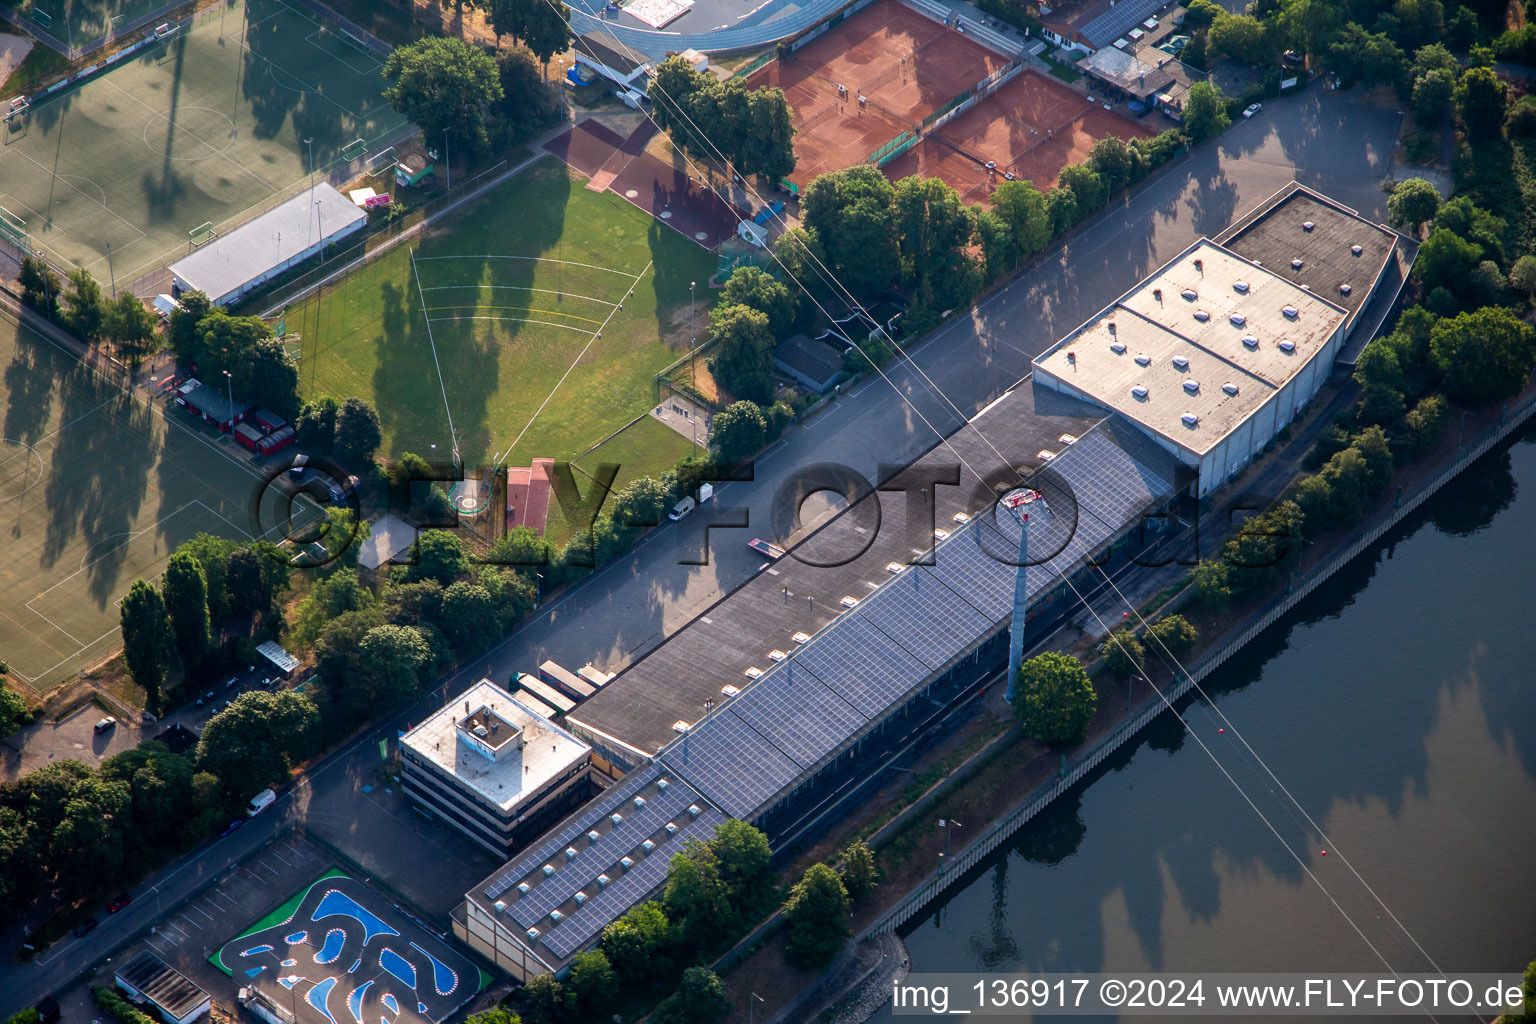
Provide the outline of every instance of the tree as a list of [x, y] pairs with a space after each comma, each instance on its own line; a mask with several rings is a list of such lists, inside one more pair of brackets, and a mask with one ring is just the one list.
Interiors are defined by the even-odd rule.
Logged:
[[1443, 396], [1433, 395], [1420, 400], [1404, 419], [1410, 456], [1419, 457], [1429, 452], [1444, 433], [1448, 417], [1447, 404]]
[[1076, 216], [1079, 222], [1101, 209], [1107, 198], [1106, 190], [1098, 175], [1088, 166], [1080, 164], [1072, 164], [1063, 167], [1058, 177], [1058, 187], [1068, 189], [1074, 195]]
[[9, 686], [0, 677], [0, 740], [15, 733], [30, 717], [30, 709], [25, 698]]
[[1441, 286], [1453, 291], [1464, 287], [1470, 273], [1482, 257], [1482, 247], [1464, 239], [1445, 227], [1436, 227], [1421, 247], [1413, 270], [1427, 291]]
[[787, 931], [785, 956], [793, 965], [804, 967], [819, 967], [828, 963], [840, 947], [849, 930], [849, 897], [841, 879], [825, 864], [818, 863], [810, 866], [792, 889], [784, 908]]
[[528, 137], [554, 121], [559, 115], [559, 97], [544, 79], [544, 71], [533, 53], [522, 46], [497, 54], [498, 73], [504, 96], [494, 108], [495, 119], [501, 132], [503, 145], [512, 144]]
[[1526, 254], [1517, 259], [1511, 267], [1509, 274], [1509, 285], [1529, 302], [1536, 295], [1536, 255]]
[[1469, 273], [1466, 285], [1466, 291], [1472, 304], [1484, 306], [1493, 305], [1503, 302], [1508, 279], [1493, 260], [1484, 259]]
[[1266, 63], [1272, 56], [1272, 48], [1268, 45], [1263, 23], [1257, 18], [1244, 14], [1232, 14], [1222, 11], [1216, 17], [1209, 30], [1208, 43], [1210, 49], [1243, 62], [1253, 64]]
[[1008, 232], [1008, 266], [1015, 266], [1031, 255], [1042, 250], [1051, 241], [1052, 233], [1044, 196], [1028, 181], [1001, 181], [993, 194], [991, 211], [1001, 220]]
[[719, 455], [720, 459], [727, 463], [735, 462], [757, 451], [766, 443], [767, 425], [761, 409], [754, 403], [740, 399], [712, 418], [709, 430], [709, 444]]
[[1410, 228], [1416, 234], [1422, 224], [1433, 219], [1440, 206], [1442, 198], [1433, 184], [1422, 178], [1411, 178], [1397, 184], [1388, 200], [1389, 217], [1394, 224]]
[[1179, 54], [1179, 59], [1186, 65], [1198, 71], [1205, 71], [1207, 63], [1207, 52], [1208, 30], [1194, 30], [1189, 41]]
[[644, 527], [657, 525], [675, 500], [671, 490], [654, 478], [647, 476], [636, 479], [618, 491], [612, 494], [608, 512], [617, 524], [624, 526]]
[[848, 845], [844, 850], [842, 855], [843, 863], [841, 875], [844, 886], [850, 898], [855, 902], [860, 902], [870, 894], [877, 884], [878, 872], [872, 852], [866, 842], [861, 837]]
[[541, 974], [533, 977], [517, 991], [516, 998], [531, 1024], [564, 1024], [567, 1020], [567, 1003], [563, 984], [551, 974]]
[[1335, 40], [1329, 44], [1325, 65], [1349, 83], [1358, 83], [1369, 86], [1380, 84], [1398, 84], [1406, 81], [1408, 73], [1408, 59], [1391, 39], [1382, 33], [1367, 33], [1358, 23], [1348, 23]]
[[1096, 708], [1096, 694], [1086, 672], [1075, 658], [1059, 652], [1046, 652], [1021, 664], [1013, 698], [1014, 711], [1028, 737], [1053, 745], [1071, 744], [1081, 740]]
[[786, 286], [758, 267], [746, 265], [734, 270], [721, 292], [716, 308], [743, 305], [766, 315], [773, 338], [781, 340], [791, 334], [796, 316], [796, 300]]
[[23, 299], [34, 308], [50, 316], [58, 310], [62, 284], [61, 280], [41, 257], [23, 255], [19, 269], [18, 282], [23, 291]]
[[1458, 113], [1473, 141], [1493, 138], [1501, 135], [1506, 111], [1507, 89], [1490, 68], [1473, 67], [1462, 73], [1454, 91], [1454, 99]]
[[866, 293], [885, 288], [894, 281], [900, 269], [900, 251], [898, 247], [893, 185], [877, 168], [869, 165], [862, 165], [821, 175], [808, 184], [802, 198], [803, 222], [821, 241], [835, 277], [853, 291]]
[[500, 634], [500, 626], [491, 594], [481, 584], [459, 581], [446, 588], [443, 595], [442, 620], [444, 632], [459, 654], [465, 656], [485, 650]]
[[118, 358], [136, 366], [157, 347], [156, 331], [158, 324], [155, 314], [133, 293], [125, 292], [105, 308], [104, 332]]
[[245, 799], [264, 788], [284, 780], [295, 765], [317, 749], [319, 717], [313, 702], [304, 694], [287, 690], [278, 692], [252, 691], [239, 695], [227, 709], [213, 716], [205, 725], [195, 751], [198, 769], [212, 773], [239, 799]]
[[1440, 124], [1450, 107], [1456, 84], [1456, 72], [1450, 69], [1434, 68], [1426, 71], [1414, 80], [1411, 92], [1411, 99], [1415, 120], [1421, 127], [1432, 128]]
[[1205, 81], [1198, 81], [1191, 85], [1183, 110], [1186, 129], [1192, 141], [1198, 143], [1223, 132], [1230, 124], [1230, 118], [1226, 111], [1226, 99], [1217, 86]]
[[1536, 97], [1527, 95], [1522, 97], [1509, 109], [1506, 119], [1506, 126], [1510, 134], [1519, 138], [1528, 138], [1536, 134]]
[[897, 182], [894, 196], [901, 278], [915, 297], [917, 306], [937, 313], [964, 303], [975, 289], [970, 276], [975, 268], [969, 250], [974, 224], [969, 208], [964, 205], [955, 189], [941, 179], [912, 175]]
[[1172, 613], [1163, 616], [1151, 624], [1147, 630], [1156, 642], [1157, 649], [1166, 653], [1176, 659], [1183, 659], [1191, 653], [1198, 638], [1198, 630], [1183, 615]]
[[362, 666], [363, 681], [369, 688], [370, 702], [380, 707], [391, 707], [419, 692], [424, 672], [433, 664], [432, 650], [420, 628], [408, 625], [378, 625], [367, 631], [358, 647], [359, 660]]
[[168, 561], [161, 584], [161, 593], [174, 635], [175, 646], [186, 669], [190, 672], [199, 665], [212, 644], [207, 598], [207, 580], [202, 568], [192, 556], [184, 552], [175, 552]]
[[1121, 626], [1110, 633], [1103, 647], [1106, 664], [1112, 674], [1121, 678], [1138, 676], [1145, 671], [1146, 653], [1141, 641], [1133, 631]]
[[[252, 616], [266, 613], [270, 608], [280, 584], [286, 585], [287, 562], [285, 558], [260, 551], [254, 547], [244, 546], [230, 554], [224, 567], [224, 584], [227, 590], [227, 606], [230, 613], [248, 619]], [[210, 577], [209, 590], [210, 611], [213, 604], [213, 586]]]
[[1107, 136], [1095, 142], [1089, 153], [1086, 163], [1098, 176], [1107, 194], [1113, 195], [1131, 182], [1134, 171], [1132, 151], [1123, 140], [1114, 136]]
[[434, 580], [445, 587], [469, 571], [469, 558], [462, 541], [454, 532], [436, 529], [423, 531], [418, 537], [414, 552], [415, 562], [407, 566], [404, 574], [407, 581]]
[[65, 893], [75, 897], [89, 893], [105, 879], [115, 879], [123, 867], [125, 852], [125, 831], [131, 820], [131, 797], [127, 784], [91, 776], [81, 780], [71, 792], [60, 820], [52, 832], [46, 861]]
[[521, 39], [527, 32], [528, 13], [532, 5], [530, 0], [482, 0], [481, 6], [496, 36], [496, 45], [499, 50], [501, 35], [510, 35], [515, 40]]
[[1045, 196], [1047, 215], [1050, 223], [1053, 238], [1062, 235], [1079, 221], [1076, 194], [1070, 189], [1058, 186], [1051, 189]]
[[1462, 195], [1445, 202], [1436, 215], [1435, 224], [1436, 228], [1444, 228], [1480, 247], [1484, 257], [1492, 259], [1502, 265], [1505, 261], [1503, 237], [1508, 226], [1503, 219], [1476, 205], [1468, 195]]
[[743, 821], [728, 819], [717, 827], [709, 845], [717, 863], [720, 876], [731, 892], [733, 903], [741, 914], [753, 916], [761, 909], [772, 888], [770, 865], [771, 854], [766, 835], [759, 829]]
[[316, 455], [331, 455], [336, 431], [336, 421], [339, 407], [334, 398], [324, 396], [317, 401], [305, 404], [295, 423], [297, 442], [302, 448]]
[[693, 152], [698, 152], [701, 142], [696, 136], [690, 124], [695, 94], [706, 88], [710, 80], [707, 76], [694, 70], [688, 60], [675, 54], [658, 64], [648, 88], [648, 94], [652, 102], [652, 116], [657, 126], [671, 135], [674, 142]]
[[569, 22], [569, 7], [558, 0], [542, 0], [531, 4], [522, 42], [546, 70], [550, 59], [567, 48], [571, 37]]
[[389, 84], [383, 95], [392, 108], [418, 126], [430, 147], [442, 142], [446, 133], [473, 152], [488, 145], [487, 123], [490, 107], [504, 98], [496, 61], [486, 51], [456, 38], [431, 35], [391, 51], [382, 72]]
[[376, 599], [371, 590], [361, 582], [355, 569], [341, 567], [329, 575], [316, 580], [296, 612], [292, 634], [293, 641], [299, 649], [309, 649], [313, 647], [327, 623], [347, 612], [365, 609], [374, 606]]
[[601, 947], [620, 976], [631, 984], [643, 983], [661, 972], [666, 957], [670, 926], [667, 916], [660, 904], [653, 900], [633, 907], [620, 918], [605, 927], [602, 934]]
[[63, 294], [63, 303], [66, 320], [74, 332], [90, 344], [102, 340], [107, 313], [107, 302], [98, 283], [86, 268], [80, 267], [70, 273], [69, 280], [74, 289]]
[[119, 608], [125, 660], [130, 677], [145, 691], [148, 705], [152, 711], [159, 712], [161, 692], [169, 662], [173, 641], [171, 625], [161, 593], [140, 578], [131, 586]]
[[729, 1017], [731, 1003], [722, 981], [711, 969], [701, 966], [693, 966], [684, 971], [677, 990], [659, 1005], [649, 1020], [656, 1024], [723, 1024]]
[[748, 94], [748, 116], [750, 125], [737, 166], [743, 175], [758, 174], [771, 182], [778, 182], [792, 173], [796, 165], [793, 143], [795, 132], [790, 108], [780, 88], [758, 88]]
[[300, 410], [298, 394], [298, 367], [280, 339], [266, 335], [242, 350], [235, 359], [233, 384], [234, 390], [249, 402], [268, 409], [289, 422], [296, 418]]
[[349, 396], [336, 411], [333, 453], [345, 465], [359, 470], [371, 462], [382, 441], [382, 434], [378, 415], [371, 405], [359, 398]]
[[465, 1024], [522, 1024], [520, 1016], [509, 1009], [501, 1006], [493, 1006], [465, 1018]]
[[200, 342], [199, 372], [204, 379], [210, 381], [219, 379], [225, 370], [237, 373], [242, 355], [263, 341], [271, 338], [270, 328], [257, 316], [232, 316], [221, 307], [214, 307], [199, 320]]
[[1435, 362], [1442, 372], [1445, 391], [1452, 400], [1471, 406], [1519, 394], [1536, 363], [1536, 332], [1506, 307], [1487, 307], [1439, 321], [1433, 328], [1430, 344]]
[[674, 936], [684, 950], [695, 954], [711, 948], [734, 929], [739, 919], [729, 888], [720, 876], [718, 862], [706, 844], [691, 841], [670, 862], [662, 903], [668, 917], [674, 924]]
[[180, 360], [194, 364], [199, 363], [202, 350], [201, 320], [213, 307], [207, 295], [196, 289], [181, 293], [177, 301], [179, 305], [170, 314], [167, 326], [167, 337], [171, 349]]
[[577, 1020], [598, 1020], [608, 1015], [603, 1012], [618, 992], [618, 984], [612, 967], [602, 950], [589, 950], [578, 954], [572, 959], [568, 975], [564, 984], [566, 997], [573, 1017]]
[[774, 339], [767, 315], [744, 305], [717, 305], [711, 312], [711, 332], [718, 341], [718, 351], [709, 361], [710, 370], [721, 385], [740, 398], [762, 403], [770, 401], [773, 393], [772, 366]]

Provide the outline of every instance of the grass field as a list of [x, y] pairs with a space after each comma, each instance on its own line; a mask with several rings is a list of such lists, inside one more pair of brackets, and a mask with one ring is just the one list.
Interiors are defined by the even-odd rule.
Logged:
[[361, 137], [371, 150], [406, 123], [383, 101], [379, 59], [306, 13], [276, 0], [239, 0], [206, 9], [194, 27], [81, 85], [42, 102], [4, 133], [0, 156], [0, 204], [26, 222], [32, 246], [50, 252], [60, 264], [86, 266], [104, 283], [114, 270], [119, 286], [188, 251], [187, 232], [207, 222], [226, 230], [305, 185], [309, 171], [307, 139], [312, 139], [315, 168], [322, 171], [342, 160], [341, 149]]
[[[654, 374], [688, 348], [689, 282], [699, 281], [699, 322], [707, 323], [706, 280], [714, 267], [714, 257], [612, 193], [591, 191], [552, 157], [538, 163], [428, 235], [415, 252], [415, 276], [408, 249], [394, 249], [287, 312], [287, 328], [300, 334], [301, 384], [305, 398], [360, 396], [376, 404], [384, 429], [387, 454], [448, 455], [450, 415], [466, 466], [472, 467], [516, 444], [505, 464], [526, 467], [534, 457], [573, 459], [651, 407]], [[688, 444], [641, 428], [630, 451], [652, 472], [671, 464]]]
[[175, 414], [170, 422], [155, 408], [99, 381], [77, 360], [0, 314], [0, 498], [7, 539], [0, 575], [0, 655], [16, 676], [42, 694], [104, 654], [118, 640], [118, 602], [135, 578], [157, 578], [173, 548], [201, 531], [245, 539], [256, 526], [249, 511], [258, 480], [250, 468], [225, 454], [221, 443]]
[[[576, 480], [584, 495], [592, 482], [591, 474], [600, 463], [617, 463], [621, 469], [613, 482], [614, 492], [643, 476], [659, 477], [690, 452], [701, 450], [692, 441], [649, 415], [645, 415], [577, 459], [574, 464]], [[549, 506], [544, 537], [558, 546], [568, 540], [585, 522], [567, 521], [559, 501], [552, 500]]]

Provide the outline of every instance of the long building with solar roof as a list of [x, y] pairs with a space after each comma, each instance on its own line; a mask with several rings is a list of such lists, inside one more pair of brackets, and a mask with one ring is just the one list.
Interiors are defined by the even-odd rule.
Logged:
[[[996, 676], [1006, 659], [1020, 527], [1006, 511], [994, 515], [995, 498], [1027, 473], [1046, 501], [1032, 506], [1027, 587], [1036, 632], [1048, 629], [1075, 604], [1068, 580], [1083, 588], [1098, 569], [1139, 545], [1143, 517], [1165, 508], [1190, 482], [1178, 463], [1117, 417], [1025, 383], [1004, 395], [942, 445], [870, 493], [642, 658], [569, 716], [565, 725], [625, 777], [523, 855], [471, 890], [453, 926], [460, 939], [520, 978], [560, 970], [613, 920], [660, 889], [671, 857], [690, 839], [707, 839], [728, 816], [754, 822], [777, 843], [798, 833], [826, 793], [854, 783], [874, 753], [936, 720], [960, 696]], [[828, 481], [807, 482], [807, 495]]]

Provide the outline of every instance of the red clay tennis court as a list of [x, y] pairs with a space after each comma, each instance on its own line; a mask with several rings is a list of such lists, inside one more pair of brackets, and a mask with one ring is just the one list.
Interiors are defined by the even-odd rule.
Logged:
[[791, 54], [786, 60], [772, 62], [749, 77], [748, 88], [782, 87], [795, 117], [797, 167], [790, 180], [802, 186], [821, 173], [852, 166], [1009, 62], [1006, 57], [894, 0], [878, 0]]
[[[1154, 131], [1108, 110], [1064, 85], [1030, 70], [1009, 80], [981, 102], [940, 127], [912, 149], [888, 163], [883, 170], [893, 181], [914, 173], [944, 177], [970, 203], [985, 201], [996, 184], [1010, 172], [1020, 179], [1032, 181], [1042, 192], [1054, 187], [1062, 167], [1085, 160], [1095, 142], [1104, 137], [1153, 137]], [[989, 161], [996, 163], [996, 174], [989, 174], [983, 166]]]

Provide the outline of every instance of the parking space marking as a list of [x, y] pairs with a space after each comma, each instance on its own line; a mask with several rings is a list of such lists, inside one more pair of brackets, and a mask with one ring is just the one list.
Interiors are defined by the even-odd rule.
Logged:
[[146, 944], [153, 946], [159, 952], [166, 955], [170, 955], [175, 946], [163, 947], [157, 944], [154, 937], [152, 937], [146, 940]]
[[211, 924], [214, 920], [214, 917], [205, 910], [195, 905], [192, 909], [195, 910], [207, 919]]
[[230, 904], [232, 909], [238, 909], [240, 905], [239, 901], [234, 900], [228, 893], [221, 889], [214, 891], [213, 895], [217, 898], [221, 898]]
[[289, 867], [293, 867], [295, 866], [294, 862], [282, 856], [276, 847], [271, 849], [270, 853]]
[[180, 915], [182, 920], [191, 925], [199, 930], [203, 930], [203, 927], [190, 917], [191, 916], [184, 912]]

